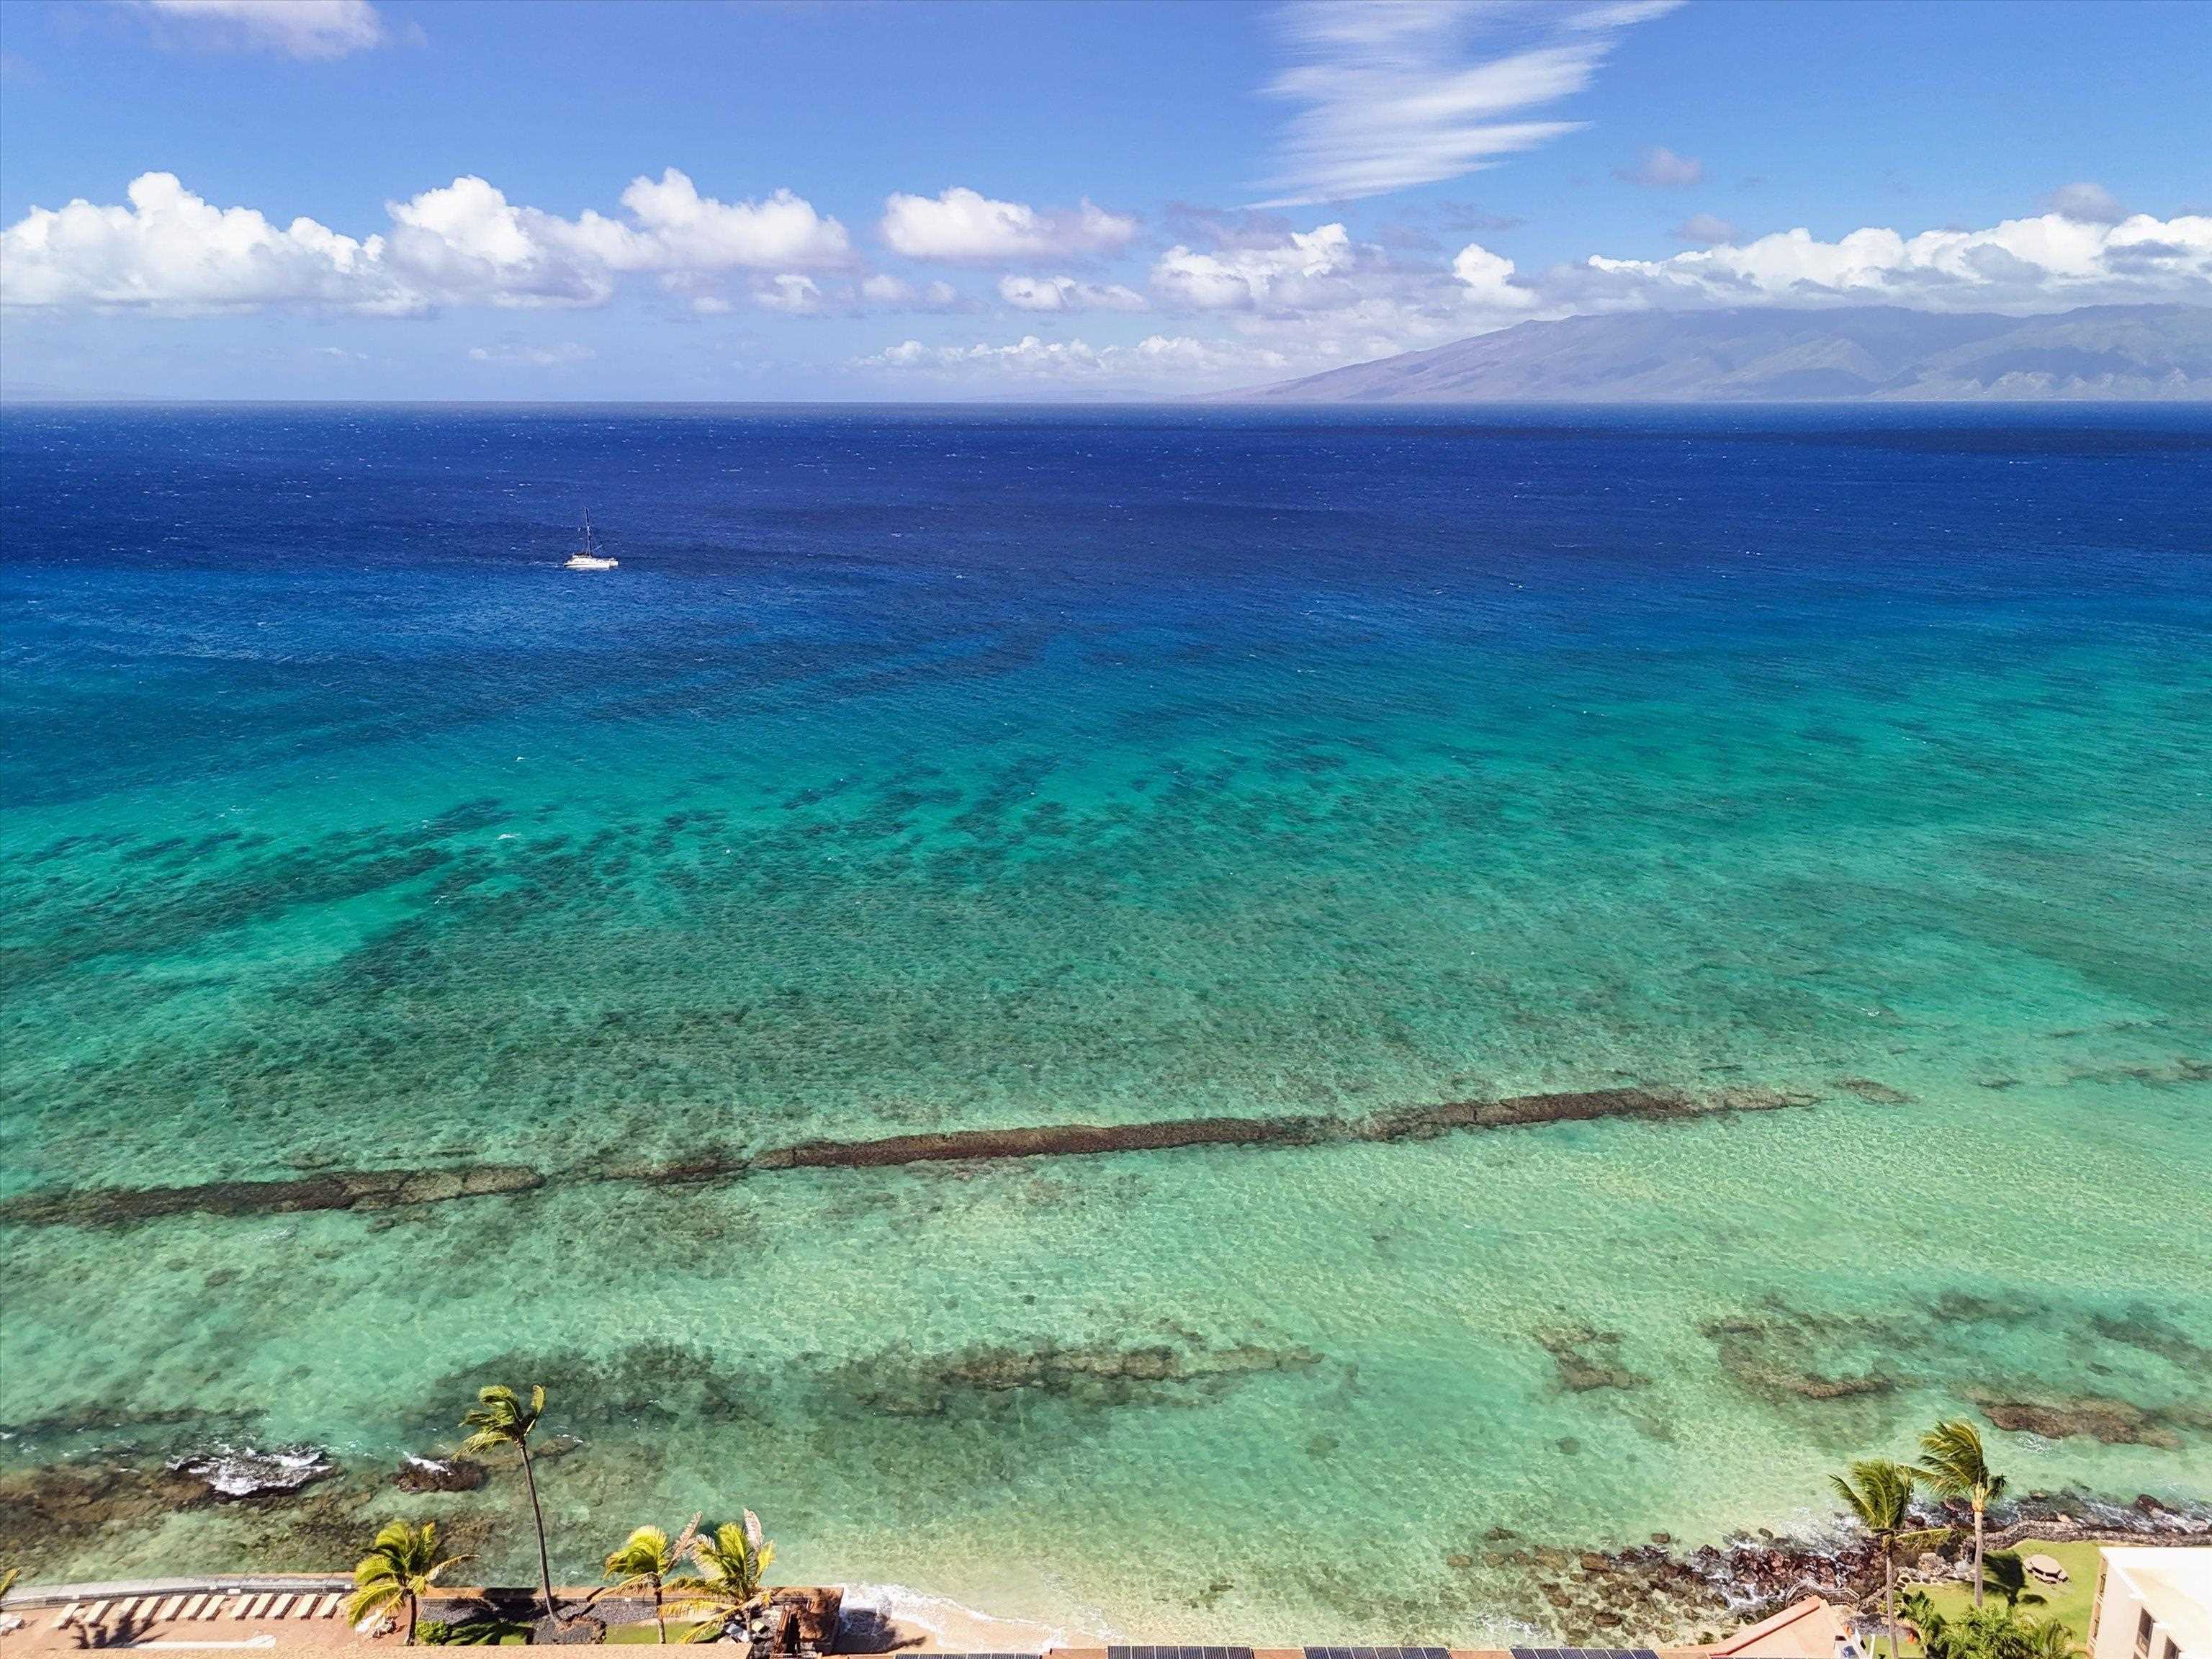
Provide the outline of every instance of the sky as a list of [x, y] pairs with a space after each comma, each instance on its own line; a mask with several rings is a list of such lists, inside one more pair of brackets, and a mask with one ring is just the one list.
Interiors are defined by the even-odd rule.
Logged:
[[2212, 302], [2212, 11], [2204, 0], [1121, 0], [1117, 4], [1026, 0], [9, 0], [0, 6], [0, 392], [25, 395], [229, 398], [776, 400], [1148, 398], [1255, 384], [1535, 321], [1619, 310], [1865, 304], [2028, 314], [2097, 303]]

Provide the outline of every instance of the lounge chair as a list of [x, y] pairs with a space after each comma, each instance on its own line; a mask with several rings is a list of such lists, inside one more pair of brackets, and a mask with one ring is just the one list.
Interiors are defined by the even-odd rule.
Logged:
[[319, 1618], [327, 1619], [336, 1615], [345, 1599], [344, 1592], [331, 1592], [324, 1597], [315, 1615]]
[[264, 1616], [271, 1620], [281, 1620], [286, 1616], [295, 1598], [291, 1593], [278, 1595]]
[[84, 1604], [78, 1602], [70, 1602], [50, 1626], [52, 1630], [59, 1631], [67, 1627], [84, 1611]]

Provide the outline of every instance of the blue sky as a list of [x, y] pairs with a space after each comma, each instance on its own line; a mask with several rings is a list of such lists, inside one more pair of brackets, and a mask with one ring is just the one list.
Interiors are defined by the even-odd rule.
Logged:
[[2212, 302], [2212, 5], [1696, 0], [1291, 0], [1291, 3], [481, 3], [454, 0], [13, 0], [0, 14], [0, 367], [7, 387], [112, 396], [749, 398], [1141, 396], [1261, 381], [1538, 319], [1629, 307], [1875, 302], [2021, 312], [2142, 299]]

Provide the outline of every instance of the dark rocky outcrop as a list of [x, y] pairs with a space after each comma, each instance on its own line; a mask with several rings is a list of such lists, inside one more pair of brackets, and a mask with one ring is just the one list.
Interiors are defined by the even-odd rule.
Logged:
[[483, 1466], [461, 1455], [447, 1459], [409, 1455], [393, 1478], [393, 1484], [402, 1492], [411, 1493], [468, 1492], [477, 1490], [487, 1484], [488, 1473]]
[[225, 1445], [175, 1458], [167, 1465], [170, 1472], [202, 1483], [219, 1499], [236, 1499], [293, 1492], [337, 1471], [323, 1450], [312, 1447], [283, 1448], [267, 1451]]
[[238, 1217], [337, 1210], [377, 1210], [526, 1190], [543, 1185], [544, 1177], [536, 1170], [514, 1165], [479, 1165], [446, 1169], [333, 1172], [286, 1180], [216, 1182], [185, 1187], [137, 1188], [46, 1188], [16, 1195], [0, 1202], [0, 1222], [33, 1225], [61, 1224], [112, 1225], [192, 1213]]
[[[1334, 1143], [1372, 1143], [1434, 1139], [1456, 1131], [1620, 1118], [1646, 1120], [1677, 1119], [1811, 1103], [1808, 1098], [1747, 1090], [1701, 1097], [1668, 1090], [1621, 1088], [1455, 1102], [1390, 1109], [1359, 1119], [1310, 1115], [1166, 1120], [1122, 1125], [1070, 1125], [943, 1132], [856, 1141], [813, 1141], [761, 1152], [749, 1161], [752, 1170], [892, 1167], [933, 1162], [1078, 1156], [1215, 1146], [1312, 1146]], [[732, 1166], [708, 1155], [669, 1167], [665, 1178], [684, 1179], [687, 1171], [707, 1169], [726, 1173]]]
[[554, 1182], [631, 1181], [666, 1185], [706, 1183], [782, 1170], [891, 1168], [937, 1163], [1092, 1156], [1207, 1147], [1293, 1147], [1426, 1139], [1460, 1131], [1613, 1119], [1664, 1121], [1810, 1104], [1812, 1097], [1746, 1089], [1700, 1097], [1668, 1090], [1619, 1088], [1455, 1102], [1391, 1109], [1358, 1119], [1310, 1115], [1164, 1120], [1121, 1125], [1077, 1124], [944, 1131], [845, 1141], [816, 1140], [752, 1152], [709, 1147], [664, 1164], [588, 1166], [552, 1176], [525, 1166], [493, 1164], [417, 1170], [334, 1171], [284, 1180], [218, 1182], [172, 1188], [42, 1188], [0, 1200], [0, 1224], [118, 1226], [192, 1212], [240, 1217], [319, 1211], [377, 1211], [532, 1190]]

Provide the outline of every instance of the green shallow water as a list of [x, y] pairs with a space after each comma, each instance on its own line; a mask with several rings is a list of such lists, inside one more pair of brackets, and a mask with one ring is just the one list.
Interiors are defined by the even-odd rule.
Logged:
[[[2212, 1500], [2212, 693], [2202, 566], [2145, 556], [2196, 532], [2156, 477], [2130, 482], [2143, 526], [2085, 538], [2104, 479], [2046, 459], [2028, 501], [2051, 540], [1926, 555], [1854, 455], [1743, 461], [1767, 494], [1693, 539], [1694, 558], [1549, 575], [1528, 526], [1352, 515], [1399, 563], [1133, 582], [1079, 537], [1067, 573], [1007, 578], [975, 541], [818, 569], [850, 526], [802, 527], [741, 572], [635, 556], [628, 586], [588, 588], [477, 545], [386, 586], [311, 560], [256, 587], [222, 564], [15, 574], [34, 623], [11, 649], [23, 705], [0, 877], [2, 1195], [502, 1161], [556, 1177], [540, 1191], [387, 1211], [7, 1227], [0, 1474], [27, 1480], [214, 1443], [325, 1445], [357, 1480], [313, 1506], [135, 1508], [45, 1541], [40, 1575], [113, 1576], [320, 1550], [392, 1512], [450, 1513], [500, 1575], [531, 1572], [513, 1488], [413, 1500], [367, 1488], [374, 1472], [442, 1445], [477, 1382], [544, 1381], [568, 1449], [544, 1472], [559, 1563], [577, 1577], [640, 1521], [759, 1509], [793, 1579], [901, 1582], [1073, 1630], [1158, 1638], [1495, 1637], [1541, 1610], [1482, 1534], [1575, 1547], [1826, 1523], [1826, 1473], [1946, 1414], [2007, 1401], [2119, 1411], [2137, 1444], [1992, 1432], [2013, 1483]], [[942, 1127], [1328, 1112], [1619, 1085], [1802, 1096], [1803, 1107], [1683, 1123], [1590, 1122], [1407, 1141], [772, 1175], [693, 1186], [590, 1180], [615, 1164]], [[1620, 463], [1639, 488], [1687, 492], [1671, 442]], [[1978, 534], [2021, 482], [1948, 489]], [[1162, 514], [1240, 544], [1181, 497]], [[1795, 522], [1845, 517], [1830, 548]]]

